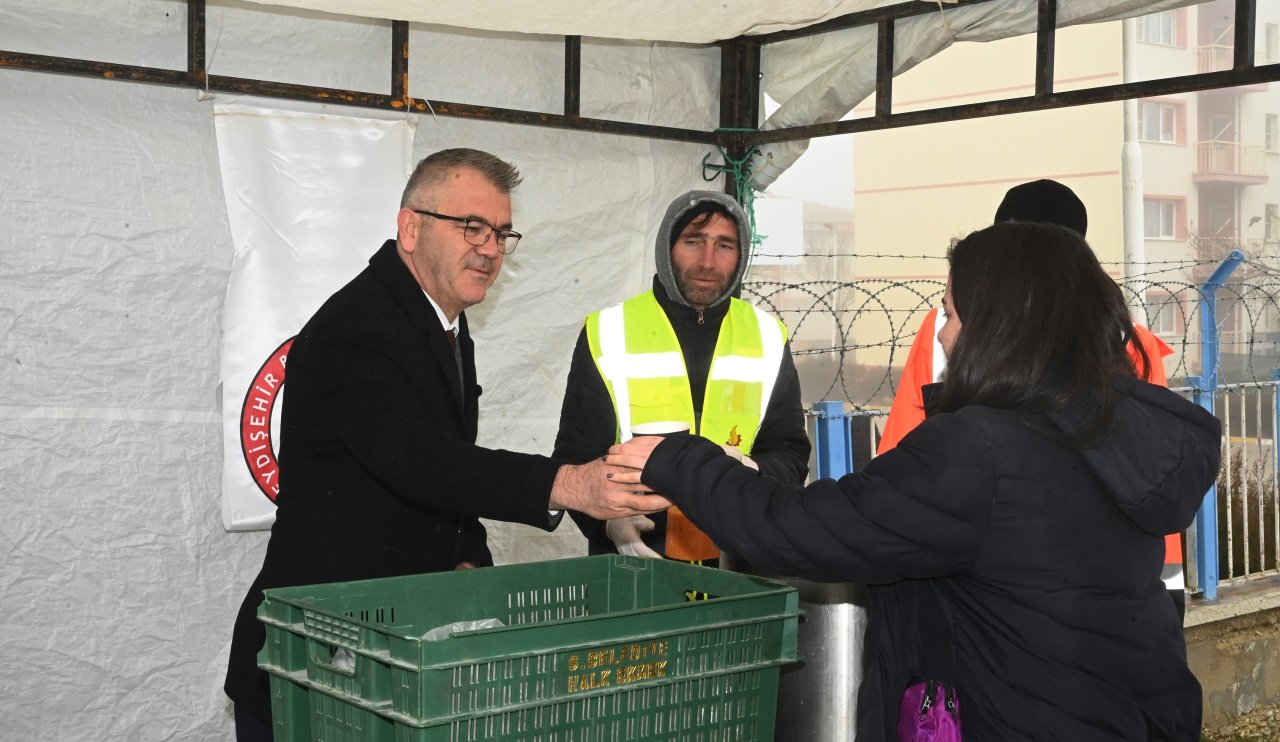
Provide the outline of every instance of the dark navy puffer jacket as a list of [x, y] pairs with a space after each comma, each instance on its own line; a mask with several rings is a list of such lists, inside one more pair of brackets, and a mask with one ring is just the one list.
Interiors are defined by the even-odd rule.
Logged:
[[1213, 416], [1164, 388], [1127, 380], [1116, 384], [1124, 396], [1103, 439], [1080, 451], [1059, 441], [1077, 425], [1070, 411], [1038, 415], [975, 406], [930, 418], [860, 473], [791, 488], [735, 464], [714, 445], [692, 438], [670, 439], [657, 446], [644, 471], [643, 481], [670, 498], [722, 547], [778, 574], [871, 584], [873, 595], [864, 647], [865, 673], [858, 700], [858, 740], [894, 740], [898, 700], [912, 676], [952, 681], [959, 692], [966, 741], [1197, 740], [1201, 721], [1201, 688], [1187, 666], [1182, 627], [1160, 579], [1166, 533], [1187, 529], [1219, 466], [1221, 426]]

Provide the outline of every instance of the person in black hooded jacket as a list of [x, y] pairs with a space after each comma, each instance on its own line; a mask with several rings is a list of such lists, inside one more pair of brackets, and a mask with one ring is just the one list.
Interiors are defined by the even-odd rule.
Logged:
[[[731, 196], [713, 191], [689, 191], [672, 201], [657, 231], [655, 250], [656, 271], [651, 294], [657, 305], [644, 329], [656, 335], [671, 327], [684, 367], [664, 393], [646, 401], [669, 409], [678, 389], [691, 402], [691, 429], [711, 439], [715, 425], [704, 424], [704, 419], [726, 411], [726, 397], [720, 396], [720, 410], [708, 410], [705, 400], [716, 346], [727, 342], [726, 317], [731, 312], [751, 315], [752, 308], [735, 297], [746, 270], [751, 238], [748, 214]], [[715, 439], [748, 465], [785, 483], [802, 484], [807, 476], [811, 446], [806, 432], [799, 380], [785, 336], [778, 357], [766, 371], [772, 386], [757, 427], [744, 417], [738, 434], [755, 435], [750, 446], [733, 447], [727, 434]], [[619, 422], [614, 395], [606, 384], [588, 336], [589, 317], [573, 351], [553, 457], [579, 464], [601, 457], [613, 443], [630, 438], [630, 426]], [[588, 554], [616, 553], [653, 557], [668, 554], [668, 513], [635, 516], [607, 523], [576, 512], [570, 514], [588, 540]], [[671, 550], [673, 557], [710, 563], [720, 554], [713, 544], [699, 538], [694, 545], [680, 545], [688, 551]]]
[[1171, 391], [1137, 380], [1124, 346], [1134, 332], [1121, 292], [1080, 236], [1055, 225], [1006, 222], [971, 234], [952, 249], [941, 341], [949, 359], [946, 374], [926, 395], [927, 420], [860, 472], [797, 489], [760, 477], [696, 439], [641, 437], [612, 448], [606, 462], [634, 468], [614, 479], [661, 492], [726, 549], [778, 574], [869, 583], [872, 595], [864, 647], [865, 674], [858, 695], [858, 740], [894, 740], [903, 690], [921, 678], [952, 684], [966, 741], [1198, 740], [1201, 722], [1202, 690], [1187, 665], [1180, 621], [1160, 579], [1164, 534], [1187, 529], [1219, 466], [1221, 425], [1212, 415]]

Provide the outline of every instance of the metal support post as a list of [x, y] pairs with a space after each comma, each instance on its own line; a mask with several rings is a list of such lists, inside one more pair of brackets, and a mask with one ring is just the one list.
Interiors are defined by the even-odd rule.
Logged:
[[837, 478], [854, 471], [850, 422], [850, 417], [844, 410], [844, 404], [840, 401], [824, 401], [812, 404], [812, 411], [816, 419], [816, 453], [817, 473], [819, 478]]
[[[1272, 451], [1275, 467], [1273, 471], [1272, 486], [1274, 491], [1276, 484], [1276, 478], [1280, 476], [1280, 387], [1273, 387], [1272, 391], [1273, 401], [1273, 413], [1271, 430], [1272, 436]], [[1271, 380], [1280, 382], [1280, 368], [1272, 368]]]
[[[1217, 268], [1202, 288], [1200, 301], [1201, 357], [1202, 375], [1188, 378], [1193, 390], [1193, 400], [1210, 413], [1214, 413], [1214, 396], [1218, 383], [1219, 347], [1217, 329], [1217, 292], [1245, 258], [1239, 250], [1233, 250]], [[1197, 514], [1194, 531], [1194, 554], [1197, 579], [1205, 600], [1216, 600], [1219, 580], [1216, 481], [1208, 490]]]

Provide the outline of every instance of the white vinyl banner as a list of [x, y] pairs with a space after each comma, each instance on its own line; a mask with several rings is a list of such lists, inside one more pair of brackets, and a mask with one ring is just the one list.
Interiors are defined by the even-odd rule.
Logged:
[[215, 128], [221, 175], [234, 251], [222, 326], [221, 365], [224, 455], [222, 517], [227, 530], [262, 530], [272, 525], [279, 485], [278, 422], [289, 345], [303, 324], [331, 294], [358, 274], [385, 239], [393, 238], [400, 196], [412, 167], [412, 149], [416, 119], [389, 117], [384, 119], [272, 110], [237, 104], [215, 106]]

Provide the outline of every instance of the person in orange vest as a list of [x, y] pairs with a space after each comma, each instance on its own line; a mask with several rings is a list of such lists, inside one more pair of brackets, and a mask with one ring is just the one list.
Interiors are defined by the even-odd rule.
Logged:
[[[912, 343], [877, 450], [880, 455], [895, 447], [901, 439], [924, 420], [925, 414], [922, 388], [939, 380], [947, 363], [937, 336], [942, 314], [938, 307], [927, 313]], [[1084, 237], [1087, 230], [1087, 210], [1075, 193], [1065, 185], [1049, 179], [1042, 179], [1015, 186], [1007, 191], [995, 214], [995, 223], [1013, 220], [1054, 223], [1069, 229]], [[1134, 324], [1135, 336], [1131, 342], [1129, 353], [1140, 378], [1150, 383], [1168, 387], [1162, 359], [1174, 351], [1146, 327]], [[1185, 610], [1185, 585], [1181, 533], [1166, 535], [1166, 554], [1162, 578], [1181, 615]], [[1135, 343], [1141, 344], [1149, 363], [1145, 363], [1134, 347]]]

